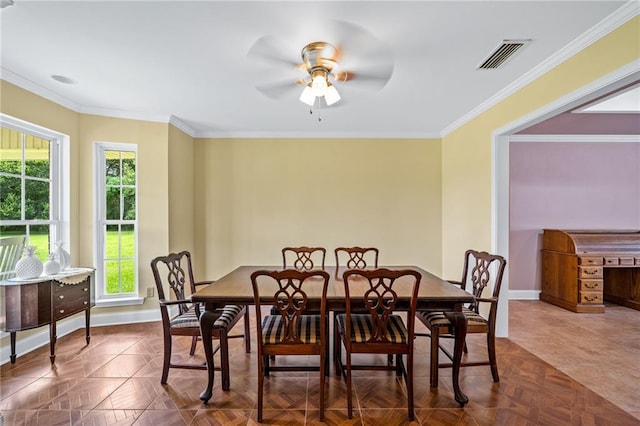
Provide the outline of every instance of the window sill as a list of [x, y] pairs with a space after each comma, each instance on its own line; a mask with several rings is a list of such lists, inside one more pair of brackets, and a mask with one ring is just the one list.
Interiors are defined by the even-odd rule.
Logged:
[[129, 298], [106, 299], [96, 300], [95, 303], [95, 307], [115, 307], [120, 306], [139, 305], [143, 304], [145, 299], [138, 297], [131, 297]]

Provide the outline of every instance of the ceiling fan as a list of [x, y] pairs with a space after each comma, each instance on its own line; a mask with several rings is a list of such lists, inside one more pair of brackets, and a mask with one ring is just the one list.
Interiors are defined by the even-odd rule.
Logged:
[[335, 25], [328, 27], [328, 33], [334, 33], [334, 42], [322, 41], [313, 41], [303, 46], [300, 52], [300, 60], [294, 60], [292, 49], [284, 47], [286, 43], [279, 42], [274, 36], [263, 36], [255, 42], [247, 54], [249, 58], [277, 65], [282, 73], [293, 69], [297, 75], [283, 80], [258, 84], [256, 88], [265, 95], [271, 98], [280, 99], [291, 94], [295, 90], [301, 91], [298, 99], [312, 108], [346, 103], [339, 92], [349, 93], [350, 88], [363, 89], [370, 92], [382, 89], [391, 78], [393, 71], [393, 61], [389, 48], [365, 30], [355, 25], [341, 21], [333, 21]]

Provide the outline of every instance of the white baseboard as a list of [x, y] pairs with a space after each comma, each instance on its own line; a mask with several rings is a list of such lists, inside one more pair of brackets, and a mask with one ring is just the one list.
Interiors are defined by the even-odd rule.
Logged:
[[541, 290], [509, 290], [509, 300], [539, 300]]
[[[101, 326], [161, 321], [160, 312], [157, 308], [150, 310], [114, 313], [92, 313], [90, 321], [92, 328]], [[38, 332], [22, 339], [21, 336], [22, 332], [17, 332], [16, 337], [16, 354], [19, 356], [45, 345], [49, 345], [49, 326], [43, 326], [38, 329]], [[78, 314], [64, 320], [57, 322], [57, 333], [58, 338], [85, 327], [85, 314]], [[10, 361], [10, 355], [11, 351], [9, 333], [3, 333], [4, 338], [0, 350], [0, 365], [4, 364]]]

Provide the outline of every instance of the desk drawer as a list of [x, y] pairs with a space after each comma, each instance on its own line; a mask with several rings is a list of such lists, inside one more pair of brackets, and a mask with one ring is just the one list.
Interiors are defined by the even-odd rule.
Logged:
[[634, 265], [634, 258], [632, 257], [620, 257], [620, 263], [618, 263], [622, 266], [630, 266]]
[[590, 265], [602, 265], [603, 263], [603, 258], [601, 257], [596, 257], [590, 256], [592, 257], [586, 256], [580, 256], [578, 259], [578, 264], [587, 266]]
[[578, 267], [578, 274], [579, 278], [602, 278], [603, 276], [603, 267], [601, 266], [591, 266], [587, 267], [581, 266], [582, 267]]
[[603, 296], [601, 292], [580, 292], [580, 303], [583, 304], [602, 304], [603, 302]]
[[603, 289], [603, 280], [601, 280], [579, 279], [580, 287], [580, 291], [582, 292], [595, 291], [602, 291]]
[[54, 316], [57, 320], [84, 310], [89, 307], [89, 302], [88, 298], [77, 298], [75, 299], [65, 299], [65, 301], [60, 303], [55, 306]]
[[636, 257], [635, 260], [635, 265], [640, 265], [640, 257]]

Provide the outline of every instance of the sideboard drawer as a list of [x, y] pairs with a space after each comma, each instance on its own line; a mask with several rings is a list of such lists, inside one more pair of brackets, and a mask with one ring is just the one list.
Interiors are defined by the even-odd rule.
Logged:
[[603, 296], [601, 292], [580, 292], [580, 303], [583, 304], [602, 304], [603, 302]]
[[579, 278], [602, 278], [603, 276], [603, 267], [601, 266], [591, 266], [587, 267], [578, 267], [578, 272]]
[[59, 304], [55, 307], [54, 315], [56, 320], [58, 320], [82, 311], [86, 310], [89, 306], [89, 302], [88, 298], [77, 298], [75, 299], [67, 299], [63, 302]]
[[603, 289], [603, 280], [599, 280], [581, 279], [579, 280], [580, 286], [580, 291], [602, 291]]
[[603, 263], [603, 258], [601, 257], [585, 256], [580, 256], [579, 255], [578, 260], [579, 265], [602, 265]]
[[612, 266], [619, 265], [620, 261], [618, 257], [617, 256], [615, 257], [605, 257], [604, 260], [604, 264], [608, 266]]

